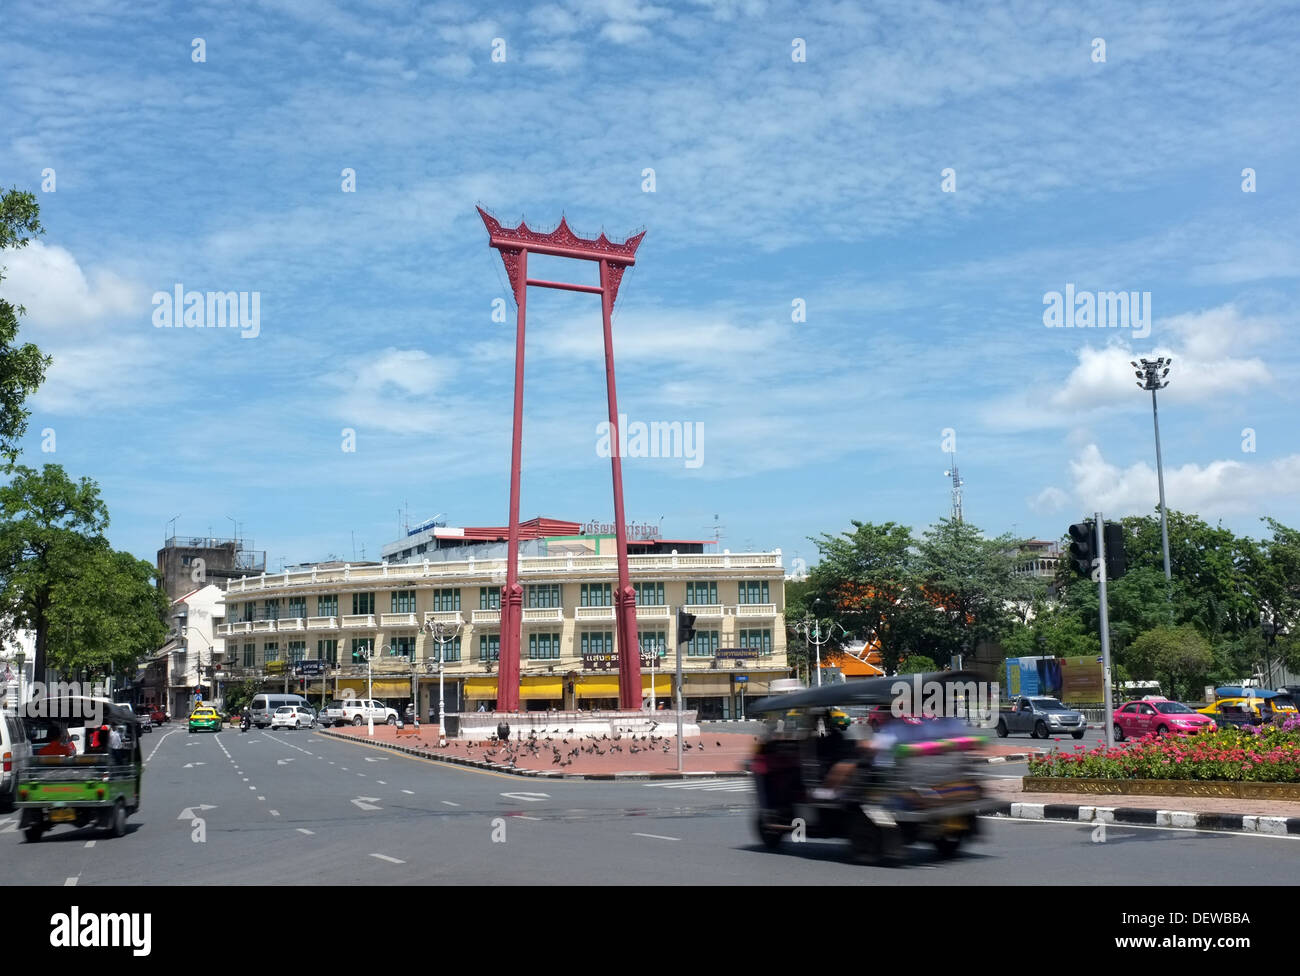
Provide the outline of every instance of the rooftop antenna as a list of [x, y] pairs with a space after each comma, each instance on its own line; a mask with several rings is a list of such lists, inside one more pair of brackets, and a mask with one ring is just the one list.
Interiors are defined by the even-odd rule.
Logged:
[[352, 547], [352, 556], [353, 562], [357, 562], [357, 552], [355, 538], [355, 532], [353, 529], [351, 533]]
[[959, 475], [955, 459], [955, 452], [950, 454], [951, 468], [943, 473], [947, 477], [951, 477], [952, 485], [951, 493], [952, 501], [952, 518], [954, 522], [959, 523], [963, 522], [962, 503], [962, 488], [964, 484]]
[[713, 516], [714, 522], [713, 526], [707, 526], [704, 528], [712, 528], [714, 536], [715, 551], [720, 544], [720, 540], [723, 536], [722, 530], [724, 527], [718, 522], [719, 516], [716, 512]]

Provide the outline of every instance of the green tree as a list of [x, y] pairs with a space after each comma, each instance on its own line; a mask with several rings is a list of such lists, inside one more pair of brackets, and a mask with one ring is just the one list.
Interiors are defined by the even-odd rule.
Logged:
[[[50, 361], [33, 343], [18, 343], [18, 318], [26, 312], [24, 307], [14, 305], [0, 296], [0, 456], [6, 467], [15, 463], [19, 453], [18, 442], [26, 432], [29, 413], [24, 402], [40, 386]], [[13, 189], [0, 195], [0, 250], [25, 247], [33, 237], [44, 232], [39, 220], [39, 208], [34, 194]], [[0, 284], [4, 279], [4, 268], [0, 265]]]
[[1157, 676], [1166, 677], [1171, 697], [1178, 698], [1180, 694], [1208, 676], [1214, 665], [1214, 658], [1210, 644], [1203, 635], [1189, 624], [1176, 627], [1161, 626], [1140, 634], [1130, 646], [1130, 670], [1139, 680]]
[[938, 670], [936, 662], [928, 656], [922, 655], [910, 655], [901, 662], [897, 674], [908, 674], [934, 672]]
[[43, 681], [56, 589], [65, 576], [78, 572], [78, 560], [89, 559], [97, 547], [106, 545], [101, 536], [108, 524], [108, 511], [99, 496], [98, 486], [87, 477], [74, 483], [59, 465], [47, 465], [39, 472], [24, 466], [14, 467], [12, 481], [0, 487], [0, 615], [9, 621], [9, 626], [30, 630], [35, 634], [34, 673]]

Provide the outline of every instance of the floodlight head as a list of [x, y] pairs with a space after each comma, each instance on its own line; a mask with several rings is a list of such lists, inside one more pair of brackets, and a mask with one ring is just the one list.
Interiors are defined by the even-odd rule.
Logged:
[[1136, 368], [1139, 365], [1137, 361], [1132, 361], [1131, 360], [1130, 365]]

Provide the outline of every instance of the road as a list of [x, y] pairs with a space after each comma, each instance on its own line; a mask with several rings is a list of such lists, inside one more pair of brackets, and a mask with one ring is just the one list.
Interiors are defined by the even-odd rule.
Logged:
[[1110, 827], [1104, 843], [1093, 843], [1089, 826], [985, 819], [985, 838], [953, 861], [940, 861], [928, 849], [916, 848], [906, 869], [864, 868], [848, 863], [844, 846], [831, 842], [790, 843], [774, 854], [761, 849], [751, 831], [753, 788], [744, 780], [637, 782], [547, 781], [444, 766], [304, 732], [195, 733], [165, 726], [146, 738], [145, 801], [124, 839], [59, 827], [37, 844], [25, 844], [12, 816], [0, 814], [0, 858], [7, 884], [48, 885], [191, 884], [570, 884], [769, 883], [806, 884], [1062, 884], [1176, 883], [1209, 876], [1250, 877], [1252, 884], [1291, 884], [1300, 839], [1176, 830]]

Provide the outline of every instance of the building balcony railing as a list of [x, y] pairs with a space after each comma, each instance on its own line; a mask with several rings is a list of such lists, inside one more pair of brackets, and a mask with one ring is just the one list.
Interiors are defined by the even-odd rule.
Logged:
[[734, 607], [736, 617], [773, 617], [777, 615], [777, 608], [775, 604], [741, 604]]
[[472, 622], [474, 626], [485, 625], [500, 625], [501, 610], [497, 609], [492, 610], [476, 610], [472, 611]]
[[279, 619], [277, 628], [278, 632], [297, 631], [305, 630], [305, 622], [303, 618]]
[[417, 615], [413, 612], [407, 613], [384, 613], [380, 615], [380, 625], [384, 628], [414, 628], [418, 626]]
[[559, 607], [551, 608], [523, 608], [522, 623], [527, 624], [544, 624], [548, 623], [559, 624], [563, 622], [563, 610]]
[[335, 630], [339, 628], [338, 618], [334, 616], [317, 616], [307, 618], [306, 625], [308, 630]]
[[638, 620], [649, 619], [661, 619], [665, 620], [670, 619], [669, 609], [666, 605], [662, 606], [653, 605], [647, 606], [642, 606], [638, 605], [636, 608], [636, 615]]
[[[227, 581], [227, 593], [251, 592], [288, 587], [346, 583], [376, 583], [403, 584], [424, 579], [477, 577], [504, 578], [507, 567], [505, 558], [471, 559], [457, 561], [370, 565], [323, 569], [317, 567], [244, 577]], [[783, 572], [781, 551], [766, 553], [743, 553], [632, 555], [628, 557], [629, 570], [634, 574], [680, 570], [696, 574], [707, 570], [772, 571]], [[520, 558], [520, 573], [528, 577], [569, 575], [584, 578], [603, 575], [614, 576], [617, 572], [616, 556], [612, 555], [573, 555]]]
[[375, 616], [371, 614], [342, 615], [341, 621], [343, 629], [375, 629]]
[[582, 622], [603, 621], [615, 621], [615, 607], [575, 607], [575, 620]]
[[687, 614], [691, 614], [699, 618], [721, 618], [724, 614], [724, 609], [723, 605], [717, 604], [710, 604], [708, 605], [687, 605], [683, 608]]
[[425, 611], [423, 620], [425, 624], [441, 623], [445, 625], [452, 626], [465, 621], [465, 615], [463, 611]]
[[271, 633], [276, 630], [277, 620], [260, 620], [258, 621], [253, 621], [251, 629], [253, 633]]

